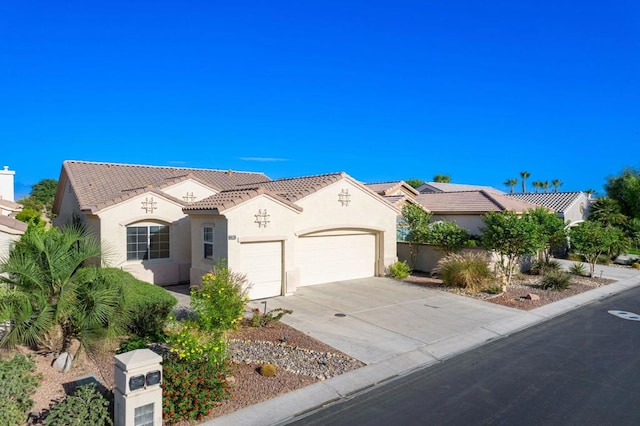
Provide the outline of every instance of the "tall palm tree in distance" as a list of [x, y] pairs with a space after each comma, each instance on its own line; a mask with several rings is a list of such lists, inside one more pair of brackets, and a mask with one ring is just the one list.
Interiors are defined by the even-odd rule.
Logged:
[[530, 178], [530, 173], [526, 171], [522, 171], [521, 170], [520, 175], [522, 179], [521, 181], [522, 185], [522, 192], [524, 193], [528, 192], [526, 190], [526, 180], [529, 176]]
[[513, 179], [509, 179], [505, 180], [504, 185], [508, 186], [510, 189], [510, 193], [513, 194], [515, 185], [518, 183], [518, 179], [516, 178], [511, 178]]
[[544, 190], [545, 193], [548, 193], [549, 183], [548, 181], [542, 181], [541, 184], [542, 184], [541, 186]]
[[539, 193], [539, 190], [542, 186], [542, 182], [538, 181], [534, 181], [533, 180], [532, 185], [535, 189], [535, 193]]
[[552, 184], [554, 189], [554, 193], [556, 193], [558, 192], [558, 188], [563, 185], [563, 183], [562, 181], [558, 179], [555, 179], [551, 181], [551, 185]]

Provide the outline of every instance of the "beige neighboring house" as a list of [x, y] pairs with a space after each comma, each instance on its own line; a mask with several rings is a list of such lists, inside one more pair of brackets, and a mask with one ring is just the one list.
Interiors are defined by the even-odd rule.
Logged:
[[13, 217], [22, 210], [22, 205], [15, 202], [14, 183], [15, 171], [9, 170], [9, 166], [4, 166], [2, 170], [0, 170], [0, 216], [9, 216]]
[[485, 186], [466, 184], [448, 183], [432, 182], [427, 182], [416, 189], [420, 193], [431, 193], [452, 192], [475, 191], [483, 191], [501, 194], [504, 194], [504, 192], [489, 186]]
[[511, 198], [505, 194], [484, 190], [474, 190], [476, 191], [444, 192], [425, 193], [416, 196], [415, 200], [433, 214], [431, 221], [434, 222], [439, 220], [456, 222], [461, 227], [465, 229], [472, 235], [480, 235], [484, 222], [482, 216], [488, 212], [507, 211], [513, 211], [520, 214], [540, 206], [530, 203]]
[[27, 229], [27, 224], [17, 220], [17, 219], [7, 216], [0, 215], [0, 261], [8, 257], [11, 248], [16, 241], [18, 241]]
[[384, 275], [385, 268], [397, 260], [396, 234], [396, 218], [400, 211], [362, 184], [344, 173], [336, 173], [262, 182], [224, 191], [183, 208], [191, 220], [191, 250], [192, 256], [191, 283], [196, 282], [212, 268], [218, 258], [226, 259], [230, 268], [247, 274], [252, 286], [250, 296], [254, 299], [293, 293], [299, 287], [352, 279]]
[[56, 226], [75, 221], [81, 221], [102, 240], [108, 255], [105, 259], [108, 264], [130, 272], [139, 279], [161, 285], [183, 282], [198, 284], [202, 275], [210, 271], [218, 258], [226, 259], [231, 270], [247, 274], [252, 284], [251, 298], [260, 298], [292, 293], [299, 286], [384, 274], [384, 268], [396, 260], [395, 219], [399, 210], [344, 173], [273, 181], [260, 173], [72, 161], [64, 161], [53, 208]]
[[592, 201], [590, 197], [583, 192], [579, 191], [575, 192], [530, 193], [522, 193], [506, 194], [511, 198], [545, 207], [555, 211], [560, 219], [561, 218], [567, 227], [573, 226], [586, 220], [590, 214]]

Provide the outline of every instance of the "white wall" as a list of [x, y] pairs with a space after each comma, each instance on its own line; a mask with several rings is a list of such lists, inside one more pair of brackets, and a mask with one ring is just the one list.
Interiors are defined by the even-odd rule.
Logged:
[[14, 196], [14, 181], [15, 171], [8, 170], [8, 166], [4, 166], [0, 171], [0, 198], [11, 201], [15, 201]]
[[438, 215], [434, 214], [432, 217], [431, 222], [440, 221], [448, 221], [457, 223], [460, 227], [466, 230], [469, 234], [478, 236], [482, 234], [481, 230], [485, 225], [481, 215]]

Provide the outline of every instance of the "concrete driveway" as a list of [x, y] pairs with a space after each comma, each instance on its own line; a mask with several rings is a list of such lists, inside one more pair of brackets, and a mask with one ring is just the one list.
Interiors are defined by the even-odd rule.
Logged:
[[[385, 278], [375, 277], [299, 288], [293, 296], [266, 299], [267, 309], [281, 308], [293, 310], [293, 314], [284, 316], [282, 321], [338, 349], [347, 354], [368, 364], [374, 364], [394, 356], [407, 353], [419, 348], [426, 349], [436, 360], [459, 345], [468, 346], [471, 340], [478, 340], [478, 344], [502, 334], [492, 327], [497, 323], [503, 324], [522, 315], [521, 311]], [[250, 306], [264, 310], [263, 301], [251, 301]]]

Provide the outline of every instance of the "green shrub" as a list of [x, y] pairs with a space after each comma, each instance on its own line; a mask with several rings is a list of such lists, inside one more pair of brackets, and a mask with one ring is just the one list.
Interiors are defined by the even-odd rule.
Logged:
[[265, 314], [261, 314], [259, 308], [252, 309], [252, 316], [249, 324], [253, 327], [264, 327], [268, 326], [272, 322], [276, 322], [280, 320], [285, 314], [291, 314], [294, 312], [288, 309], [278, 308], [271, 310]]
[[582, 255], [574, 253], [569, 253], [567, 257], [567, 259], [575, 262], [580, 262], [584, 261], [584, 257]]
[[444, 286], [462, 288], [476, 292], [486, 287], [495, 278], [489, 267], [485, 259], [481, 254], [473, 253], [453, 253], [446, 256], [439, 261], [437, 266], [433, 271], [441, 276]]
[[227, 341], [223, 332], [218, 330], [213, 332], [199, 329], [196, 323], [183, 321], [170, 325], [170, 330], [167, 336], [167, 343], [169, 347], [169, 351], [180, 359], [200, 359], [205, 358], [212, 362], [219, 364], [223, 364], [227, 359], [226, 346], [227, 348]]
[[544, 275], [541, 280], [540, 287], [546, 290], [550, 289], [555, 290], [563, 290], [569, 287], [571, 283], [571, 274], [563, 271], [553, 271]]
[[388, 275], [392, 278], [401, 280], [407, 278], [411, 272], [411, 269], [405, 261], [399, 261], [389, 266], [389, 271]]
[[163, 288], [137, 279], [129, 273], [116, 268], [106, 268], [107, 273], [110, 274], [110, 278], [118, 281], [123, 284], [127, 306], [127, 310], [130, 314], [130, 318], [127, 325], [128, 332], [141, 337], [152, 337], [162, 335], [162, 330], [173, 308], [177, 302], [176, 298]]
[[609, 255], [603, 254], [602, 254], [598, 256], [596, 262], [597, 264], [608, 265], [611, 263], [611, 259]]
[[206, 357], [180, 358], [174, 354], [163, 360], [163, 383], [162, 387], [163, 399], [163, 417], [166, 423], [171, 424], [184, 420], [202, 420], [217, 403], [228, 396], [228, 386], [226, 380], [226, 364], [213, 362]]
[[502, 293], [502, 287], [500, 286], [488, 286], [484, 291], [489, 294], [498, 294]]
[[166, 340], [166, 336], [164, 335], [160, 335], [141, 337], [136, 335], [132, 336], [120, 343], [119, 347], [116, 351], [117, 354], [125, 353], [133, 350], [140, 349], [146, 349], [150, 343], [164, 342]]
[[585, 265], [580, 262], [576, 262], [578, 263], [573, 263], [569, 269], [569, 273], [579, 276], [584, 276], [587, 274], [587, 270]]
[[539, 275], [544, 275], [547, 273], [561, 270], [561, 264], [556, 260], [551, 260], [547, 261], [543, 260], [541, 261], [536, 261], [531, 267], [529, 271], [530, 274]]
[[225, 330], [234, 329], [243, 316], [244, 307], [248, 299], [246, 294], [247, 280], [245, 275], [235, 273], [228, 269], [225, 263], [221, 261], [216, 266], [213, 273], [208, 273], [202, 277], [201, 288], [193, 288], [191, 292], [191, 307], [194, 312], [199, 328], [209, 331]]
[[0, 360], [0, 425], [23, 425], [27, 419], [28, 411], [32, 408], [33, 404], [31, 397], [39, 385], [38, 378], [33, 374], [35, 370], [35, 363], [32, 357], [20, 354], [16, 354], [13, 358], [6, 360]]
[[109, 402], [96, 388], [94, 383], [78, 387], [73, 395], [68, 396], [61, 402], [53, 405], [49, 413], [45, 419], [45, 425], [50, 426], [56, 426], [113, 425], [113, 421], [109, 412]]

